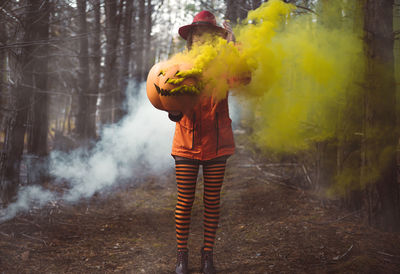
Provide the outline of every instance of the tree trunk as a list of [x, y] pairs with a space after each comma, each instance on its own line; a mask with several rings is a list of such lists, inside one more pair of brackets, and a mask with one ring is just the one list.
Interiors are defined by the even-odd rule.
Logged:
[[396, 159], [395, 154], [398, 136], [396, 128], [396, 89], [394, 75], [394, 62], [393, 47], [394, 43], [393, 30], [393, 0], [379, 1], [367, 0], [365, 8], [365, 29], [367, 45], [367, 65], [365, 102], [364, 127], [364, 137], [362, 151], [362, 183], [366, 185], [365, 198], [368, 210], [369, 224], [388, 230], [399, 230], [400, 226], [399, 205], [399, 191], [397, 181]]
[[240, 20], [242, 20], [246, 18], [248, 13], [249, 7], [247, 4], [247, 0], [242, 0], [238, 1], [239, 3], [238, 16]]
[[[5, 94], [7, 93], [8, 89], [7, 69], [7, 51], [4, 49], [0, 49], [0, 106], [4, 106], [5, 100]], [[7, 33], [5, 28], [0, 28], [0, 47], [6, 44], [7, 40]], [[3, 132], [4, 126], [4, 117], [5, 119], [4, 111], [2, 108], [0, 111], [0, 131]], [[5, 20], [4, 15], [0, 15], [0, 20]]]
[[6, 204], [11, 201], [17, 191], [19, 183], [19, 173], [21, 160], [24, 148], [24, 139], [27, 126], [27, 121], [29, 105], [31, 98], [33, 86], [33, 72], [34, 68], [33, 59], [33, 55], [36, 46], [32, 44], [36, 37], [37, 30], [36, 25], [36, 21], [38, 17], [39, 2], [34, 0], [27, 0], [26, 14], [24, 21], [24, 34], [23, 41], [29, 44], [22, 48], [19, 57], [19, 69], [21, 77], [17, 81], [12, 93], [13, 114], [8, 117], [5, 131], [4, 154], [2, 168], [0, 191], [2, 203]]
[[115, 115], [115, 120], [118, 121], [126, 114], [126, 110], [123, 106], [124, 102], [126, 98], [126, 90], [128, 82], [130, 76], [129, 71], [131, 55], [131, 45], [132, 41], [131, 32], [132, 24], [133, 4], [134, 0], [130, 1], [126, 1], [126, 3], [123, 21], [123, 50], [122, 67], [122, 71], [121, 88], [117, 94], [115, 102], [117, 107]]
[[91, 135], [90, 138], [92, 139], [96, 138], [96, 117], [97, 103], [98, 97], [101, 78], [101, 60], [102, 56], [101, 47], [101, 7], [100, 0], [95, 0], [93, 4], [94, 14], [94, 22], [93, 45], [92, 51], [93, 59], [92, 57], [93, 65], [92, 81], [91, 88], [92, 94], [89, 98], [90, 111], [89, 116], [89, 126]]
[[[363, 116], [362, 118], [363, 87], [357, 83], [354, 83], [354, 86], [350, 86], [346, 96], [346, 103], [338, 114], [338, 141], [337, 164], [337, 175], [336, 184], [340, 185], [342, 197], [341, 202], [341, 206], [353, 211], [362, 209], [363, 203], [363, 190], [360, 184], [361, 168], [361, 136]], [[345, 13], [349, 21], [345, 23], [344, 27], [348, 30], [352, 29], [355, 34], [359, 35], [363, 29], [363, 0], [356, 0], [343, 7]], [[347, 20], [343, 17], [341, 21]], [[326, 5], [330, 5], [327, 1]], [[339, 11], [341, 15], [343, 13]]]
[[229, 20], [234, 24], [236, 24], [239, 17], [238, 14], [238, 9], [239, 9], [237, 1], [233, 0], [226, 0], [226, 12], [225, 17]]
[[78, 35], [80, 36], [79, 41], [80, 46], [79, 59], [78, 91], [78, 106], [76, 124], [76, 130], [78, 138], [82, 141], [87, 142], [92, 139], [94, 139], [96, 135], [95, 128], [95, 118], [93, 114], [95, 106], [93, 104], [95, 97], [91, 96], [89, 88], [90, 81], [89, 68], [89, 57], [88, 32], [86, 16], [86, 0], [78, 0], [77, 4], [79, 15], [79, 31]]
[[[247, 17], [247, 15], [249, 7], [246, 0], [242, 0], [238, 1], [234, 0], [227, 0], [225, 1], [227, 9], [226, 7], [226, 9], [225, 18], [229, 20], [234, 24], [239, 23], [239, 22]], [[254, 3], [250, 3], [252, 8]], [[257, 3], [254, 4], [255, 5], [257, 5]]]
[[256, 9], [261, 5], [262, 1], [260, 0], [253, 0], [252, 3], [252, 9], [255, 10]]
[[[31, 172], [28, 177], [33, 179], [32, 182], [37, 183], [46, 178], [48, 173], [45, 158], [48, 153], [48, 135], [49, 119], [48, 115], [49, 107], [49, 97], [47, 85], [48, 79], [48, 54], [49, 48], [47, 44], [38, 45], [34, 59], [35, 68], [34, 75], [34, 79], [36, 87], [36, 91], [33, 95], [31, 115], [31, 125], [28, 137], [28, 152], [34, 156], [31, 160], [28, 172]], [[49, 0], [43, 0], [38, 11], [40, 18], [36, 20], [37, 40], [46, 41], [49, 37], [49, 27], [50, 5]]]
[[[111, 123], [113, 120], [113, 96], [117, 91], [117, 68], [116, 64], [117, 58], [117, 51], [119, 32], [119, 19], [117, 13], [117, 0], [106, 0], [105, 3], [106, 27], [106, 46], [105, 69], [103, 92], [101, 103], [101, 121], [102, 125]], [[121, 0], [120, 4], [122, 5], [122, 0]]]
[[[394, 19], [393, 24], [394, 24], [393, 28], [396, 35], [395, 36], [394, 50], [395, 56], [394, 55], [395, 61], [395, 73], [396, 83], [397, 91], [396, 89], [397, 99], [396, 97], [397, 104], [396, 106], [397, 128], [400, 128], [400, 72], [400, 0], [395, 0], [394, 13]], [[397, 163], [398, 177], [399, 189], [400, 187], [400, 137], [399, 140], [397, 152]]]
[[[139, 82], [140, 82], [144, 80], [144, 44], [145, 28], [141, 27], [136, 28], [137, 32], [136, 33], [136, 48], [135, 46], [136, 54], [136, 66], [135, 79]], [[143, 0], [139, 2], [139, 14], [138, 18], [139, 18], [138, 26], [145, 23], [145, 1]]]
[[151, 47], [152, 43], [151, 42], [152, 22], [153, 5], [151, 4], [151, 0], [147, 0], [146, 11], [146, 24], [145, 41], [144, 50], [145, 54], [144, 71], [143, 80], [147, 79], [146, 78], [147, 73], [150, 69], [152, 65], [153, 63], [154, 65], [153, 57], [153, 53]]

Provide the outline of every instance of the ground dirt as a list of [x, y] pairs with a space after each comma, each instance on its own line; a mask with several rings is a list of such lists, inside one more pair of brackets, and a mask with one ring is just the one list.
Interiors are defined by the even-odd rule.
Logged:
[[[383, 232], [367, 226], [357, 212], [343, 211], [334, 202], [322, 201], [313, 191], [299, 189], [271, 178], [256, 155], [247, 149], [248, 145], [239, 139], [237, 153], [229, 159], [222, 194], [220, 226], [218, 231], [214, 254], [215, 262], [219, 273], [400, 273], [400, 234]], [[0, 225], [0, 273], [173, 273], [176, 257], [174, 214], [176, 191], [173, 167], [163, 180], [156, 178], [137, 179], [134, 183], [117, 188], [106, 196], [100, 195], [74, 205], [55, 202], [41, 209], [34, 209]], [[195, 203], [192, 214], [192, 222], [189, 246], [189, 261], [191, 273], [199, 273], [200, 249], [202, 245], [202, 180], [199, 176]]]

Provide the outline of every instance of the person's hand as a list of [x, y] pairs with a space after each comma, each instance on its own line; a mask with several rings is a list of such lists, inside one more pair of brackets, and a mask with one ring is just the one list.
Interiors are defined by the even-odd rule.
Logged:
[[224, 29], [228, 32], [226, 39], [229, 42], [233, 41], [234, 43], [235, 41], [236, 40], [232, 30], [232, 28], [229, 20], [224, 20], [223, 25]]
[[183, 115], [181, 112], [170, 112], [169, 111], [168, 116], [171, 121], [178, 122], [182, 119]]

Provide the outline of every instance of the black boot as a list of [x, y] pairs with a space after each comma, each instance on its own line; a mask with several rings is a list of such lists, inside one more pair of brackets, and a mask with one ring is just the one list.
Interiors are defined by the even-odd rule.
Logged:
[[177, 274], [187, 274], [188, 272], [188, 250], [178, 250], [177, 254], [176, 273]]
[[216, 272], [216, 270], [213, 263], [213, 251], [205, 251], [203, 246], [203, 248], [201, 250], [201, 267], [200, 272], [204, 274], [215, 274]]

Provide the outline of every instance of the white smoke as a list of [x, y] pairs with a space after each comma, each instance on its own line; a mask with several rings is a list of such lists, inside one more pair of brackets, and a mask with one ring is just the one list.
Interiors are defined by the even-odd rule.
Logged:
[[56, 194], [48, 190], [46, 190], [39, 186], [22, 186], [19, 190], [16, 201], [12, 203], [5, 209], [0, 213], [0, 222], [3, 222], [7, 220], [11, 219], [18, 213], [22, 211], [26, 211], [34, 205], [39, 206], [43, 206], [51, 200], [55, 200]]
[[127, 89], [127, 98], [128, 114], [121, 122], [105, 127], [101, 133], [101, 137], [92, 150], [77, 149], [69, 153], [55, 151], [50, 154], [50, 173], [56, 178], [55, 182], [62, 182], [67, 184], [67, 188], [62, 195], [50, 191], [38, 186], [28, 186], [21, 188], [16, 201], [0, 212], [0, 222], [11, 219], [19, 212], [28, 210], [33, 206], [41, 206], [52, 200], [57, 199], [74, 202], [82, 198], [91, 197], [94, 193], [103, 191], [117, 183], [133, 181], [138, 178], [142, 178], [150, 174], [163, 174], [168, 169], [173, 167], [174, 161], [170, 154], [175, 123], [169, 120], [166, 112], [155, 109], [148, 101], [145, 90], [145, 83], [136, 88], [134, 83], [130, 83]]
[[228, 97], [229, 115], [232, 121], [232, 127], [234, 130], [239, 128], [240, 126], [240, 121], [244, 107], [245, 102], [241, 101], [241, 99], [237, 97], [231, 96]]

